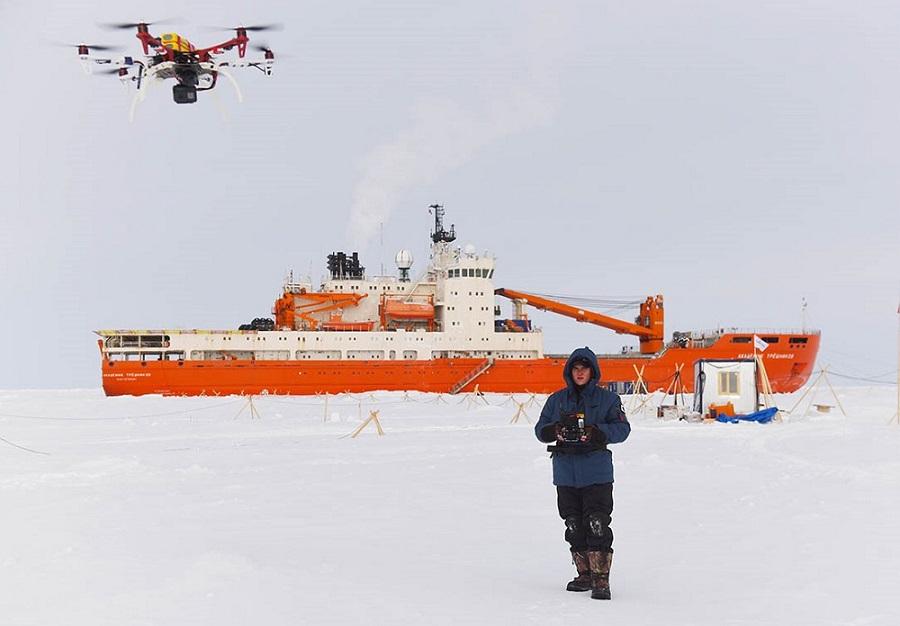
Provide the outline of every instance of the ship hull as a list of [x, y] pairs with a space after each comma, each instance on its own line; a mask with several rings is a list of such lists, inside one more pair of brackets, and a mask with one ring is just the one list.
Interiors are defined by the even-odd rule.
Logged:
[[[354, 360], [293, 361], [228, 360], [216, 361], [102, 361], [103, 389], [108, 396], [153, 394], [197, 396], [208, 395], [307, 395], [348, 392], [355, 393], [380, 390], [433, 392], [442, 393], [475, 391], [509, 393], [549, 393], [563, 386], [562, 370], [566, 357], [547, 356], [539, 359], [497, 360], [476, 377], [469, 380], [473, 373], [486, 365], [485, 359], [436, 359], [424, 361]], [[670, 389], [676, 372], [680, 369], [684, 391], [693, 392], [693, 362], [702, 359], [736, 359], [753, 357], [752, 347], [732, 344], [728, 335], [724, 335], [712, 345], [700, 348], [672, 347], [657, 355], [598, 355], [603, 383], [634, 383], [639, 371], [649, 391]], [[794, 392], [805, 384], [813, 369], [819, 344], [819, 335], [807, 335], [803, 344], [778, 343], [761, 353], [774, 393]]]

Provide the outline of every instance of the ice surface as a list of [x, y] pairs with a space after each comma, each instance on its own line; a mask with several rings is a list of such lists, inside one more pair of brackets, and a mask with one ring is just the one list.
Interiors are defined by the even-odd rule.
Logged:
[[[611, 577], [613, 602], [599, 602], [562, 589], [573, 573], [556, 508], [548, 458], [527, 422], [509, 423], [516, 411], [507, 396], [487, 395], [489, 406], [461, 397], [390, 393], [330, 398], [327, 412], [320, 398], [259, 397], [253, 401], [262, 419], [251, 419], [243, 398], [104, 398], [99, 391], [0, 391], [0, 437], [48, 456], [0, 445], [3, 548], [0, 558], [0, 621], [4, 624], [166, 625], [199, 624], [577, 624], [586, 619], [617, 626], [653, 624], [839, 624], [900, 624], [900, 425], [887, 425], [895, 406], [892, 387], [839, 389], [848, 414], [795, 416], [780, 424], [691, 424], [632, 414], [632, 438], [616, 447], [615, 559]], [[357, 439], [345, 438], [376, 408], [386, 434], [379, 438], [371, 424]], [[529, 405], [528, 415], [535, 420], [540, 406]]]

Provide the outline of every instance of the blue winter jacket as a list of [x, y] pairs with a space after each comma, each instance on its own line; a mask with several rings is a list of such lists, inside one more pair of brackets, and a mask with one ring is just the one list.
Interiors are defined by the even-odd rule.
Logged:
[[[555, 441], [555, 433], [542, 433], [543, 429], [560, 421], [563, 415], [584, 411], [586, 425], [592, 424], [606, 435], [608, 443], [620, 443], [630, 435], [631, 427], [627, 420], [618, 394], [599, 387], [600, 371], [596, 356], [588, 347], [573, 350], [562, 373], [567, 386], [548, 397], [535, 428], [536, 437], [547, 444]], [[613, 483], [613, 472], [612, 453], [607, 448], [580, 454], [567, 454], [553, 453], [553, 484], [559, 486], [582, 487], [593, 484]], [[580, 358], [586, 358], [592, 366], [592, 377], [580, 394], [571, 377], [571, 369], [574, 361]]]

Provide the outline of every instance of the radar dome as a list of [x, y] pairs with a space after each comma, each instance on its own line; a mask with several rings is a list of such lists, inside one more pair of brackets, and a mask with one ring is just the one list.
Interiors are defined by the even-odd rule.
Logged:
[[399, 251], [398, 251], [395, 257], [395, 262], [399, 270], [409, 270], [414, 261], [412, 253], [408, 250], [404, 249]]
[[464, 248], [464, 253], [468, 256], [474, 256], [476, 252], [476, 247], [472, 244], [467, 244]]

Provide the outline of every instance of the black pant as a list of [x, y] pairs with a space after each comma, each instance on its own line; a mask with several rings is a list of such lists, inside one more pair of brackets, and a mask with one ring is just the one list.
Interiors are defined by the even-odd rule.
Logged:
[[612, 553], [613, 532], [610, 525], [613, 506], [613, 483], [587, 485], [581, 488], [557, 486], [559, 515], [566, 521], [565, 540], [570, 543], [572, 551], [596, 551]]

